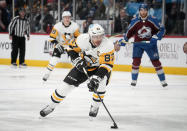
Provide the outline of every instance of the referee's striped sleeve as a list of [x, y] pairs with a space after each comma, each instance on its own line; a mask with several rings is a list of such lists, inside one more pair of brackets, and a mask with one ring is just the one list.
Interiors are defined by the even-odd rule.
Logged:
[[15, 25], [17, 21], [17, 17], [15, 17], [10, 23], [8, 28], [9, 34], [10, 35], [14, 34], [13, 33], [13, 31], [15, 27]]
[[28, 19], [26, 23], [27, 26], [26, 31], [27, 37], [31, 36], [30, 35], [30, 25]]

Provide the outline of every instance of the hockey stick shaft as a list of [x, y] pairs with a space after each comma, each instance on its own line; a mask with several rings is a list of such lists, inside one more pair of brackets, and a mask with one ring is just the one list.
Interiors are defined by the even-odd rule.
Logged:
[[[129, 42], [124, 40], [123, 39], [121, 43], [118, 44], [121, 46], [125, 46], [126, 43], [127, 44], [132, 44], [145, 43], [149, 44], [150, 42], [151, 41], [147, 41], [135, 42]], [[123, 44], [124, 42], [125, 44]]]
[[[110, 117], [114, 124], [114, 125], [118, 126], [117, 125], [115, 121], [107, 108], [100, 96], [96, 90], [94, 90], [98, 96], [104, 107]], [[89, 81], [91, 81], [90, 77], [89, 77], [87, 72], [85, 68], [83, 68], [84, 73], [85, 73], [88, 78]]]

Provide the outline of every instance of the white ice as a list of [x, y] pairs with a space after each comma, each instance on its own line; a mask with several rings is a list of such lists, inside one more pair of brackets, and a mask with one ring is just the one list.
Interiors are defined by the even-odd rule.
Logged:
[[[68, 96], [52, 113], [43, 119], [39, 118], [39, 112], [50, 100], [50, 95], [55, 89], [61, 85], [61, 82], [70, 69], [55, 69], [52, 74], [49, 80], [45, 83], [42, 82], [42, 77], [45, 71], [45, 68], [37, 67], [29, 67], [26, 69], [13, 69], [8, 66], [1, 65], [0, 68], [0, 131], [76, 131], [105, 131], [116, 130], [109, 127], [113, 125], [113, 123], [102, 105], [101, 106], [97, 118], [90, 122], [89, 119], [88, 114], [92, 97], [92, 93], [89, 93], [85, 83], [81, 85], [72, 92]], [[167, 81], [169, 85], [166, 89], [161, 86], [156, 74], [152, 74], [140, 73], [139, 76], [137, 87], [134, 88], [130, 87], [131, 76], [130, 72], [113, 72], [104, 101], [108, 109], [119, 127], [118, 131], [187, 131], [187, 76], [177, 75], [166, 75]]]

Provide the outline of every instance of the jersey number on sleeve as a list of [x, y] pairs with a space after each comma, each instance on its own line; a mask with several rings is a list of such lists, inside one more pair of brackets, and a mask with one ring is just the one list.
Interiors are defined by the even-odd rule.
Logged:
[[105, 58], [105, 62], [109, 62], [114, 60], [114, 53], [110, 54], [108, 54], [104, 56]]

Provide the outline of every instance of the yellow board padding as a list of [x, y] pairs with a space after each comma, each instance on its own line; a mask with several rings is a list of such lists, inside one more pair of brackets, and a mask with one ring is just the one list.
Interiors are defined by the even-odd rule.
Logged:
[[[49, 63], [49, 61], [37, 60], [25, 60], [25, 63], [29, 66], [34, 66], [43, 67], [47, 67]], [[59, 63], [54, 67], [57, 68], [72, 68], [72, 65], [69, 63]], [[11, 61], [10, 59], [4, 59], [0, 58], [0, 65], [10, 65]], [[17, 65], [19, 62], [19, 60], [17, 60]]]
[[[163, 69], [166, 75], [167, 74], [182, 75], [187, 75], [187, 68], [183, 67], [163, 67]], [[113, 70], [114, 71], [124, 71], [131, 72], [132, 66], [130, 65], [114, 65]], [[153, 67], [144, 67], [140, 66], [140, 72], [147, 73], [156, 73], [155, 68]]]
[[[183, 75], [187, 75], [187, 68], [183, 67], [163, 67], [165, 73], [168, 74]], [[34, 60], [26, 60], [25, 62], [28, 66], [32, 66], [47, 67], [47, 66], [49, 62], [50, 61]], [[131, 65], [118, 65], [114, 64], [113, 71], [123, 71], [130, 72], [132, 67]], [[156, 72], [154, 68], [152, 67], [144, 67], [140, 66], [140, 72], [147, 73], [154, 73]], [[59, 63], [54, 67], [57, 68], [72, 68], [72, 65], [69, 63]], [[3, 65], [10, 65], [10, 61], [12, 60], [8, 59], [4, 59], [0, 58], [0, 64]], [[19, 62], [20, 61], [17, 61], [17, 65]]]

